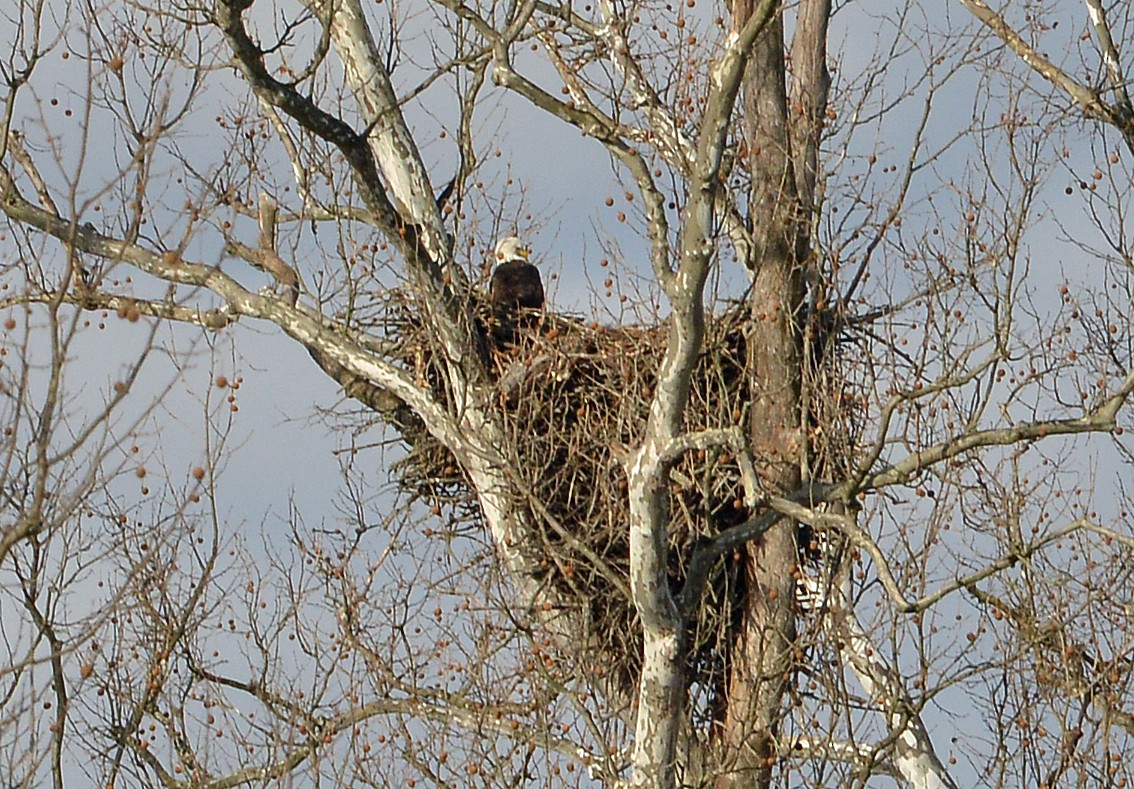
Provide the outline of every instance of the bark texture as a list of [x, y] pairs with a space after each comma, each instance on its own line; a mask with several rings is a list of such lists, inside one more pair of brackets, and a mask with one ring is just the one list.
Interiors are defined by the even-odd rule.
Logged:
[[[812, 93], [812, 105], [806, 113], [789, 113], [783, 17], [780, 9], [756, 42], [744, 80], [743, 119], [751, 186], [749, 206], [753, 244], [749, 264], [753, 280], [751, 295], [752, 328], [747, 347], [752, 400], [748, 429], [764, 493], [777, 496], [798, 488], [803, 434], [801, 428], [801, 335], [799, 319], [803, 312], [805, 291], [802, 267], [808, 252], [807, 209], [802, 200], [814, 194], [818, 135], [807, 123], [821, 114], [826, 89]], [[746, 547], [744, 573], [747, 595], [730, 660], [727, 704], [719, 736], [724, 769], [717, 786], [767, 786], [775, 763], [776, 740], [795, 637], [795, 579], [791, 570], [797, 563], [796, 531], [793, 522], [782, 520]], [[734, 26], [743, 25], [754, 9], [742, 1], [733, 6]], [[804, 166], [796, 168], [792, 139], [803, 140]], [[792, 118], [801, 126], [792, 129]]]

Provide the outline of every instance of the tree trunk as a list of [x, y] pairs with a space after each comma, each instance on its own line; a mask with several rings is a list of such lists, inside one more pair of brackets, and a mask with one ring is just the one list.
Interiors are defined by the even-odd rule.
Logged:
[[[752, 447], [766, 492], [776, 494], [793, 490], [800, 482], [801, 348], [798, 319], [805, 296], [800, 262], [805, 259], [807, 236], [799, 201], [787, 113], [782, 15], [778, 14], [757, 41], [744, 81], [745, 133], [752, 184], [749, 207], [753, 234], [751, 316], [747, 358], [752, 398], [749, 425]], [[718, 786], [767, 786], [771, 780], [777, 728], [781, 716], [795, 633], [795, 581], [792, 569], [798, 560], [794, 524], [784, 520], [747, 548], [744, 559], [747, 594], [730, 659], [727, 702], [720, 733], [722, 772]], [[742, 26], [752, 7], [742, 2], [733, 6], [734, 24]]]

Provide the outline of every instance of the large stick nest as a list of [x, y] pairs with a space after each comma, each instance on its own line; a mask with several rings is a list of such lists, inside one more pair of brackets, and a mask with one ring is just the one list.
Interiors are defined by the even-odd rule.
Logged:
[[[629, 585], [627, 478], [616, 456], [618, 447], [633, 446], [642, 436], [668, 334], [668, 325], [605, 327], [550, 315], [515, 315], [502, 327], [482, 305], [478, 310], [486, 358], [495, 376], [500, 421], [508, 437], [503, 450], [511, 461], [521, 507], [528, 508], [544, 553], [543, 579], [589, 610], [594, 633], [580, 635], [583, 644], [603, 643], [602, 655], [572, 656], [598, 675], [613, 670], [631, 688], [639, 672], [641, 645]], [[726, 447], [688, 453], [672, 469], [669, 500], [670, 576], [679, 589], [690, 554], [698, 541], [749, 519], [737, 461]], [[695, 368], [685, 424], [690, 431], [747, 425], [750, 397], [745, 344], [746, 307], [738, 307], [708, 319], [703, 350]], [[688, 663], [691, 690], [701, 698], [693, 707], [711, 716], [725, 686], [734, 619], [744, 601], [743, 555], [739, 552], [723, 557], [689, 630]], [[478, 519], [474, 494], [449, 451], [412, 423], [399, 426], [412, 449], [395, 470], [402, 485], [431, 502], [449, 502], [467, 518]], [[847, 413], [830, 343], [816, 342], [807, 378], [827, 395], [811, 399], [812, 421], [826, 429], [813, 431], [809, 467], [822, 468], [828, 458], [847, 458]], [[448, 400], [433, 343], [408, 302], [393, 304], [387, 330], [402, 342], [404, 364], [442, 400]]]

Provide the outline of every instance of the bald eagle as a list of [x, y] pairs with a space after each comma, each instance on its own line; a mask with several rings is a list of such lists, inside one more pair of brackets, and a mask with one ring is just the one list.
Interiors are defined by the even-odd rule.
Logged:
[[499, 241], [495, 249], [496, 264], [491, 278], [490, 295], [493, 311], [499, 316], [515, 312], [516, 308], [542, 309], [545, 296], [540, 274], [538, 268], [529, 262], [530, 250], [522, 245], [516, 236], [508, 236]]

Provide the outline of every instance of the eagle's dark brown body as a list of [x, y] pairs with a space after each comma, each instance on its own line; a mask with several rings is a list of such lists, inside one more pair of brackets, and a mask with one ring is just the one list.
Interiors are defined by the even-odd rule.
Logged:
[[539, 269], [527, 261], [531, 251], [514, 236], [507, 236], [498, 242], [494, 251], [495, 265], [491, 279], [489, 292], [492, 315], [492, 337], [498, 349], [514, 345], [519, 332], [535, 327], [539, 321], [539, 315], [534, 312], [544, 308], [545, 294]]
[[545, 296], [540, 274], [537, 266], [520, 259], [504, 261], [496, 267], [491, 278], [490, 291], [491, 301], [495, 311], [509, 311], [518, 308], [539, 309], [543, 307]]

